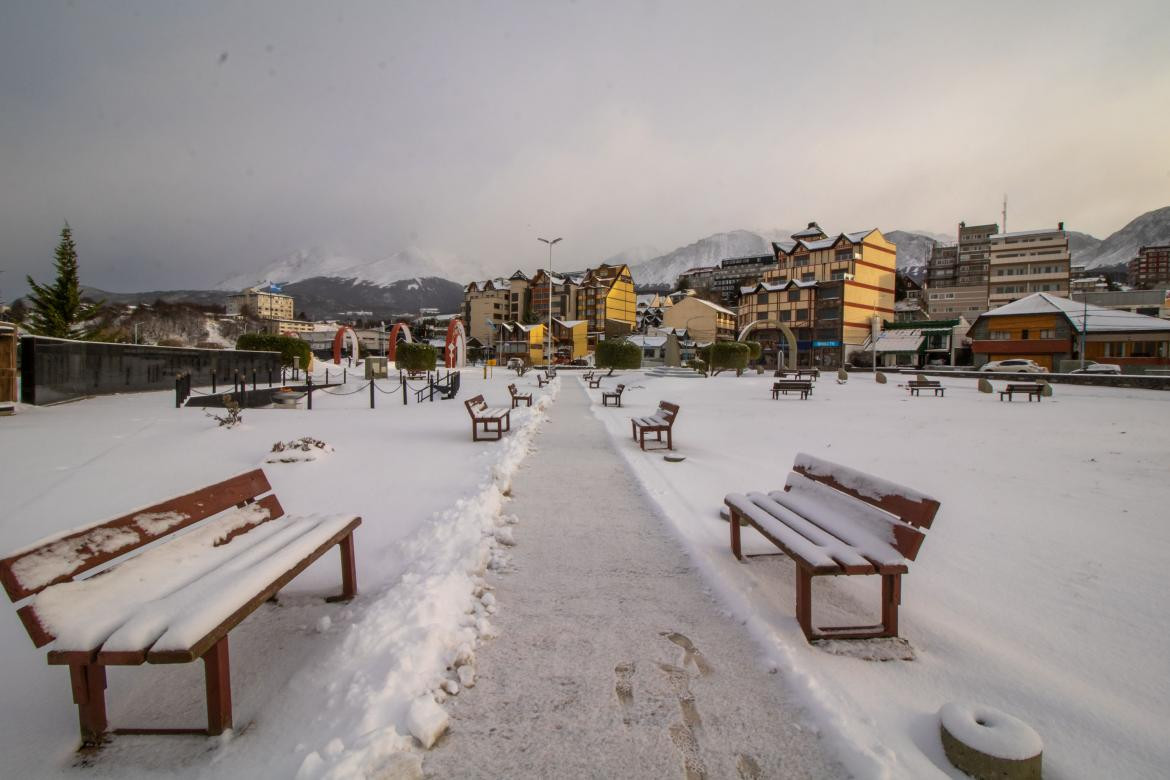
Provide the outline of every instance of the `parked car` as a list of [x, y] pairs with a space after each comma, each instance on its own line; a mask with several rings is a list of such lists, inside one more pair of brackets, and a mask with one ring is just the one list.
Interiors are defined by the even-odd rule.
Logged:
[[1122, 373], [1121, 366], [1117, 364], [1097, 363], [1093, 363], [1069, 372], [1073, 374], [1104, 374], [1117, 375]]
[[980, 370], [986, 372], [1017, 373], [1048, 373], [1048, 369], [1029, 359], [1005, 359], [1007, 360], [991, 361], [985, 364]]
[[508, 359], [507, 364], [507, 369], [512, 370], [517, 370], [523, 366], [523, 360], [520, 358], [514, 357]]

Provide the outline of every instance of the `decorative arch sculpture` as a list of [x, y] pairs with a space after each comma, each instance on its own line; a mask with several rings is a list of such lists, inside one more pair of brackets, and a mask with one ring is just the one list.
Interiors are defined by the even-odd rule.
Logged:
[[413, 337], [409, 327], [406, 323], [399, 322], [394, 325], [391, 330], [389, 336], [387, 351], [388, 360], [392, 362], [396, 360], [396, 352], [397, 344], [401, 341], [409, 343], [413, 343]]
[[353, 328], [349, 326], [343, 325], [338, 330], [333, 341], [333, 362], [340, 363], [343, 348], [343, 344], [347, 333], [349, 338], [351, 353], [354, 359], [357, 360], [360, 353], [358, 339]]
[[466, 335], [461, 319], [452, 319], [449, 323], [446, 338], [444, 354], [444, 363], [446, 368], [461, 368], [465, 366], [466, 360]]
[[781, 322], [773, 320], [758, 320], [748, 324], [742, 329], [738, 337], [739, 342], [745, 341], [752, 330], [777, 329], [784, 335], [788, 346], [787, 352], [788, 362], [787, 368], [794, 371], [797, 367], [797, 340], [789, 327]]

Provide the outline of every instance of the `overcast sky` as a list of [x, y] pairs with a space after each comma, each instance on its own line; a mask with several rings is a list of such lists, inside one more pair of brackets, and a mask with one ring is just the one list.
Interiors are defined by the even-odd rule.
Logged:
[[998, 221], [1002, 194], [1009, 194], [1009, 229], [1065, 225], [1103, 237], [1142, 212], [1170, 204], [1170, 2], [1008, 2], [520, 3], [65, 2], [0, 0], [0, 270], [0, 299], [23, 293], [25, 273], [47, 279], [59, 228], [67, 219], [76, 231], [83, 283], [119, 291], [209, 286], [301, 248], [319, 247], [371, 260], [413, 245], [495, 273], [538, 266], [546, 254], [536, 235], [559, 236], [558, 267], [584, 267], [635, 245], [670, 250], [717, 231], [798, 227], [814, 219], [831, 232], [872, 227], [953, 232], [956, 221]]

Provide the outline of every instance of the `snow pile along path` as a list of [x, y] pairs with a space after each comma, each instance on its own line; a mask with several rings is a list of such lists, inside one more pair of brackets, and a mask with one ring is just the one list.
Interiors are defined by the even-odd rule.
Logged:
[[[844, 774], [823, 752], [817, 733], [773, 666], [765, 662], [746, 629], [717, 608], [673, 534], [659, 518], [598, 422], [589, 415], [589, 400], [577, 381], [570, 381], [537, 440], [538, 449], [514, 479], [514, 499], [508, 510], [518, 518], [510, 565], [488, 580], [500, 611], [494, 618], [502, 636], [477, 654], [475, 687], [450, 704], [451, 731], [425, 759], [427, 774], [436, 777], [824, 777]], [[627, 411], [611, 407], [601, 412], [629, 420]]]
[[[514, 472], [529, 451], [531, 439], [560, 387], [555, 382], [548, 393], [538, 398], [526, 422], [495, 443], [467, 443], [467, 447], [501, 447], [493, 472], [475, 495], [458, 501], [401, 543], [395, 553], [410, 562], [401, 577], [375, 593], [363, 594], [335, 624], [345, 632], [344, 639], [294, 676], [285, 692], [268, 707], [266, 732], [297, 734], [301, 740], [294, 749], [299, 761], [297, 779], [370, 777], [399, 766], [405, 758], [398, 754], [416, 747], [412, 735], [428, 743], [445, 720], [434, 698], [451, 676], [447, 669], [494, 633], [483, 599], [482, 577], [487, 568], [498, 565], [497, 537], [507, 537], [501, 512]], [[218, 776], [237, 759], [249, 763], [247, 739], [228, 746], [211, 773]], [[392, 500], [385, 510], [393, 513]]]

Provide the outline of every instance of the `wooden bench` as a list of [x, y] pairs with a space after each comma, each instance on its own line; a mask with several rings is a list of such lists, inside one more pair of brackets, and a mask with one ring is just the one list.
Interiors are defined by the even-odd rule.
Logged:
[[616, 407], [621, 407], [621, 399], [625, 386], [624, 384], [618, 384], [614, 391], [603, 391], [602, 396], [603, 406], [609, 406], [609, 401], [614, 399]]
[[805, 380], [782, 380], [773, 383], [772, 388], [772, 399], [778, 399], [781, 393], [786, 394], [790, 391], [799, 392], [803, 401], [812, 393], [812, 382]]
[[941, 382], [936, 380], [919, 380], [916, 379], [907, 381], [907, 387], [912, 395], [920, 395], [920, 391], [927, 389], [933, 390], [935, 396], [945, 396], [945, 387], [941, 385]]
[[552, 380], [541, 374], [537, 374], [538, 387], [542, 388]]
[[[897, 636], [901, 576], [908, 571], [908, 562], [914, 559], [939, 507], [939, 502], [915, 490], [800, 452], [783, 490], [726, 495], [725, 500], [730, 516], [730, 543], [733, 554], [742, 561], [740, 521], [753, 527], [796, 563], [796, 617], [807, 639], [855, 639]], [[881, 625], [813, 627], [811, 605], [812, 577], [828, 575], [863, 575], [876, 574], [882, 577]]]
[[508, 388], [511, 398], [512, 408], [516, 409], [521, 401], [525, 402], [529, 408], [532, 404], [532, 394], [519, 394], [515, 385], [516, 384], [509, 384]]
[[661, 401], [655, 413], [651, 416], [631, 418], [633, 439], [640, 443], [641, 450], [645, 450], [646, 433], [655, 433], [657, 442], [662, 442], [662, 434], [666, 432], [666, 449], [673, 450], [672, 429], [680, 409], [678, 405], [665, 401]]
[[[343, 600], [357, 594], [353, 531], [362, 521], [356, 516], [286, 517], [262, 470], [257, 469], [196, 491], [78, 531], [44, 541], [0, 561], [0, 580], [13, 603], [25, 602], [16, 611], [36, 648], [55, 642], [48, 654], [48, 664], [68, 666], [84, 745], [100, 745], [108, 731], [105, 696], [107, 666], [204, 662], [207, 715], [207, 729], [116, 728], [119, 734], [219, 734], [233, 726], [227, 634], [332, 546], [340, 549]], [[127, 555], [133, 556], [88, 578], [103, 565]], [[204, 520], [208, 521], [180, 536], [175, 534]]]
[[[502, 433], [510, 430], [510, 409], [488, 407], [481, 394], [464, 401], [472, 421], [473, 441], [480, 441], [479, 429], [482, 425], [486, 440], [496, 440], [502, 438]], [[493, 430], [498, 435], [489, 439], [485, 435]]]
[[588, 379], [588, 385], [590, 389], [600, 389], [600, 384], [603, 378], [603, 375], [596, 375]]
[[1030, 402], [1033, 396], [1040, 402], [1044, 385], [1041, 383], [1008, 383], [1005, 389], [999, 392], [999, 398], [1001, 402], [1006, 394], [1010, 403], [1014, 399], [1014, 394], [1025, 394]]

